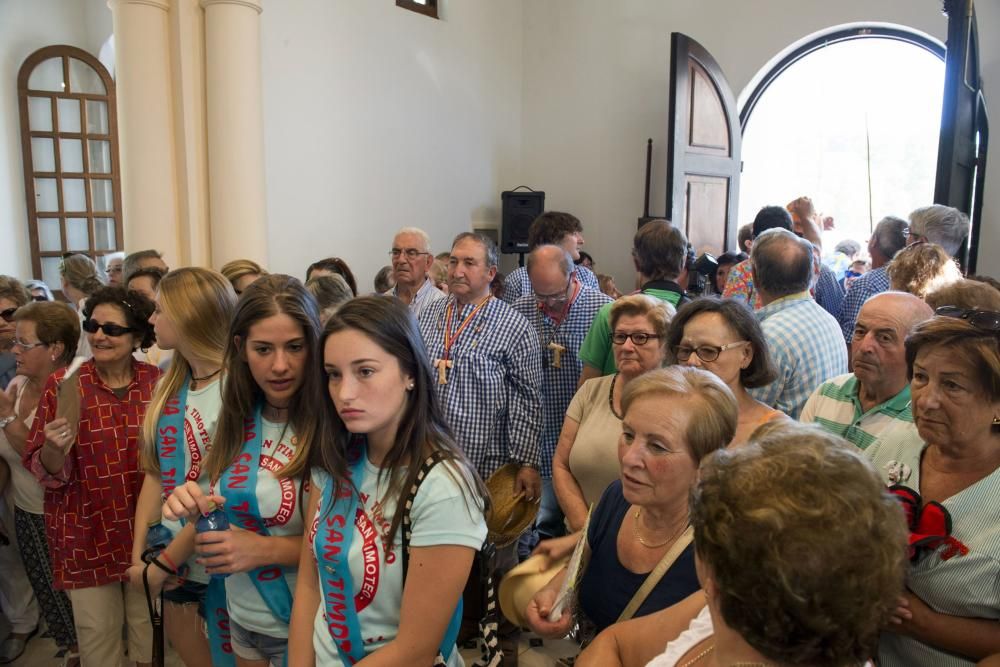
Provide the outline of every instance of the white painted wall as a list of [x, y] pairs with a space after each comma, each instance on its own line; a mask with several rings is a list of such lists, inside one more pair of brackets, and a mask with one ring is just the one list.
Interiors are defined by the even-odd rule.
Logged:
[[[670, 33], [677, 30], [695, 38], [712, 53], [725, 72], [737, 95], [768, 62], [790, 45], [815, 32], [850, 22], [885, 22], [905, 25], [945, 41], [947, 26], [939, 0], [759, 0], [672, 0], [666, 3], [655, 0], [550, 0], [524, 3], [524, 90], [521, 173], [523, 182], [547, 192], [547, 208], [573, 211], [583, 220], [588, 248], [597, 260], [599, 271], [614, 274], [621, 288], [631, 287], [634, 275], [629, 254], [637, 216], [641, 214], [646, 138], [654, 138], [652, 214], [664, 214]], [[1000, 2], [978, 2], [977, 6], [987, 100], [993, 110], [1000, 110], [1000, 43], [995, 38], [1000, 26]], [[1000, 212], [1000, 141], [994, 139], [988, 175], [980, 272], [1000, 273], [1000, 233], [996, 222]]]
[[0, 273], [26, 278], [31, 275], [30, 252], [26, 210], [17, 90], [17, 75], [21, 65], [28, 55], [42, 47], [57, 44], [76, 46], [97, 56], [101, 44], [111, 33], [111, 14], [103, 0], [0, 0], [0, 240]]
[[521, 143], [522, 23], [521, 2], [444, 1], [440, 21], [396, 7], [392, 0], [283, 0], [266, 3], [261, 18], [267, 203], [269, 223], [269, 269], [302, 277], [309, 263], [325, 256], [342, 256], [356, 273], [360, 291], [371, 291], [373, 277], [381, 266], [388, 264], [392, 237], [397, 228], [414, 224], [429, 232], [435, 251], [448, 249], [453, 235], [484, 223], [499, 226], [499, 192], [518, 185]]

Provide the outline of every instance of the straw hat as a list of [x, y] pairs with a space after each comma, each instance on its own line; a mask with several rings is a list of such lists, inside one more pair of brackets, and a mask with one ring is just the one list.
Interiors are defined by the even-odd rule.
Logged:
[[486, 485], [490, 495], [491, 507], [486, 518], [489, 534], [488, 538], [499, 548], [507, 546], [517, 540], [520, 536], [533, 522], [537, 514], [540, 503], [540, 498], [532, 502], [525, 500], [522, 494], [514, 494], [514, 483], [521, 466], [511, 463], [501, 467], [487, 480]]
[[498, 599], [502, 613], [510, 622], [523, 628], [528, 628], [525, 612], [533, 596], [553, 578], [568, 562], [569, 556], [552, 562], [545, 555], [535, 555], [516, 566], [503, 577], [498, 588]]

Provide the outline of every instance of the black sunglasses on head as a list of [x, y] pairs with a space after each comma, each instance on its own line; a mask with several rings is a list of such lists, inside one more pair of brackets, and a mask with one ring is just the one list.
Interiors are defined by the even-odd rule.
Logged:
[[15, 313], [18, 309], [17, 307], [13, 307], [0, 311], [0, 316], [4, 321], [9, 323], [13, 322]]
[[83, 320], [82, 327], [85, 332], [93, 334], [100, 330], [106, 335], [112, 337], [118, 337], [128, 333], [134, 333], [136, 329], [129, 327], [125, 327], [111, 323], [101, 324], [92, 319]]
[[972, 309], [966, 309], [955, 306], [941, 306], [935, 310], [935, 315], [955, 318], [964, 320], [976, 328], [982, 330], [993, 332], [1000, 332], [1000, 313], [992, 311], [987, 311]]

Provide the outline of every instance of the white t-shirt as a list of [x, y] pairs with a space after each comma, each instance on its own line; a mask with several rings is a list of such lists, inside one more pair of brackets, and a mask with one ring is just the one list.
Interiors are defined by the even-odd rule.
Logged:
[[[394, 639], [398, 631], [403, 588], [401, 551], [402, 527], [398, 528], [388, 555], [384, 541], [395, 512], [395, 500], [378, 501], [389, 481], [386, 474], [376, 489], [379, 469], [365, 460], [365, 476], [360, 490], [365, 523], [376, 526], [376, 531], [365, 531], [370, 538], [366, 541], [356, 523], [349, 553], [351, 576], [356, 593], [354, 597], [366, 653], [370, 654]], [[480, 550], [488, 530], [481, 506], [470, 505], [465, 484], [457, 480], [459, 475], [451, 463], [443, 462], [434, 466], [420, 486], [410, 514], [412, 528], [411, 547], [458, 545]], [[321, 592], [319, 605], [314, 622], [313, 642], [317, 667], [342, 667], [343, 663], [329, 631]], [[332, 481], [325, 471], [314, 467], [312, 474], [314, 497], [321, 499], [323, 489]], [[452, 667], [464, 664], [456, 647], [451, 653], [447, 664]], [[311, 549], [320, 521], [319, 515], [314, 520], [309, 535]], [[372, 551], [377, 556], [366, 574], [365, 561], [371, 562]]]
[[[183, 439], [177, 443], [178, 451], [183, 457], [183, 467], [176, 472], [174, 485], [179, 486], [188, 481], [197, 481], [204, 492], [209, 493], [209, 481], [206, 475], [201, 473], [216, 430], [217, 422], [222, 406], [221, 381], [216, 381], [198, 390], [189, 390], [187, 396]], [[210, 579], [204, 567], [194, 562], [199, 556], [196, 552], [188, 560], [189, 571], [188, 578], [196, 582], [207, 583]], [[182, 523], [162, 517], [160, 522], [176, 535], [182, 528]], [[193, 463], [197, 463], [197, 470], [193, 469]], [[164, 472], [161, 469], [161, 484]]]
[[[3, 430], [0, 430], [0, 458], [7, 462], [11, 472], [11, 480], [13, 505], [22, 510], [34, 514], [44, 514], [44, 489], [30, 471], [23, 465], [21, 455], [16, 452], [8, 440]], [[19, 411], [22, 395], [27, 383], [22, 379], [17, 391], [14, 409], [16, 415]], [[25, 423], [30, 430], [37, 407], [28, 414]]]
[[[302, 478], [289, 478], [277, 479], [271, 471], [279, 471], [293, 459], [298, 443], [290, 425], [262, 420], [262, 444], [256, 488], [258, 506], [270, 536], [289, 536], [302, 535], [304, 524], [302, 509], [299, 505]], [[234, 573], [226, 579], [228, 610], [232, 619], [245, 629], [272, 637], [288, 638], [288, 625], [275, 617], [257, 590], [248, 573]], [[290, 592], [294, 593], [296, 582], [296, 568], [285, 566], [285, 578]], [[226, 489], [219, 489], [219, 494], [226, 497]]]

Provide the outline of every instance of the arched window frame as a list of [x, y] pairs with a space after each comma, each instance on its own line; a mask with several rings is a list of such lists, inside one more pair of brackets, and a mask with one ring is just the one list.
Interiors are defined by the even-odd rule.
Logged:
[[892, 39], [916, 45], [934, 54], [944, 61], [946, 52], [943, 44], [919, 32], [905, 28], [880, 25], [857, 25], [821, 32], [805, 42], [794, 47], [771, 64], [754, 86], [742, 104], [739, 115], [741, 127], [745, 132], [747, 123], [756, 105], [770, 84], [774, 81], [789, 67], [806, 56], [824, 47], [837, 43], [855, 39], [878, 38]]
[[[49, 282], [54, 280], [52, 269], [65, 254], [78, 252], [89, 256], [103, 269], [106, 255], [122, 250], [123, 228], [115, 82], [99, 60], [84, 50], [69, 45], [54, 45], [35, 51], [23, 62], [18, 75], [18, 90], [27, 213], [33, 275]], [[38, 65], [52, 58], [60, 58], [62, 65], [62, 91], [30, 89], [29, 84], [32, 74]], [[70, 59], [80, 60], [97, 74], [104, 86], [105, 94], [78, 92], [73, 90], [74, 77], [70, 71]], [[51, 125], [49, 130], [31, 128], [29, 105], [32, 98], [50, 99]], [[79, 108], [79, 132], [62, 131], [59, 120], [59, 100], [76, 100]], [[40, 171], [36, 169], [32, 139], [51, 139], [54, 171]], [[60, 140], [80, 141], [81, 171], [63, 171], [62, 147]], [[67, 210], [64, 192], [67, 178], [82, 180], [85, 209]], [[54, 180], [57, 210], [38, 211], [39, 195], [35, 179]], [[42, 248], [39, 220], [57, 220], [59, 229], [59, 248]], [[86, 220], [87, 247], [70, 247], [67, 220]], [[107, 117], [107, 132], [91, 131], [88, 114], [91, 106], [88, 102], [103, 103]], [[108, 171], [94, 171], [91, 161], [91, 142], [107, 142]], [[106, 182], [111, 186], [110, 208], [95, 209], [94, 184]], [[95, 220], [101, 220], [104, 228], [98, 233]], [[61, 286], [57, 282], [49, 286], [57, 290]], [[113, 229], [113, 240], [108, 232]]]

